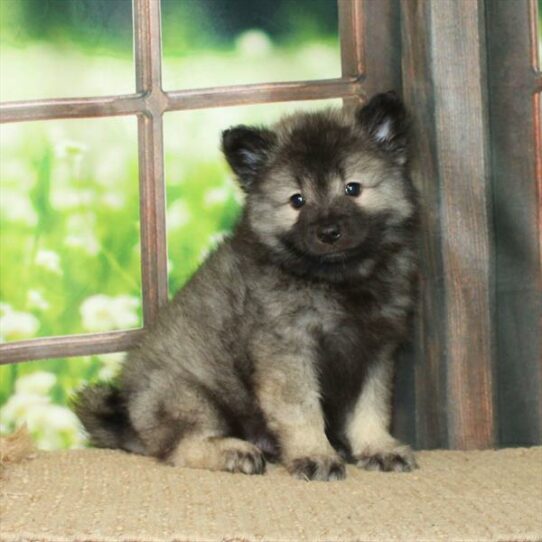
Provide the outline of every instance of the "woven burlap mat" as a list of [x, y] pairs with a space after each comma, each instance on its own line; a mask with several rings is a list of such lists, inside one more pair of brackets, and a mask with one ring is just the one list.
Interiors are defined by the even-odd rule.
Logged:
[[365, 472], [349, 467], [347, 480], [338, 482], [305, 482], [292, 479], [280, 468], [271, 468], [266, 476], [246, 476], [167, 467], [145, 458], [113, 451], [93, 450], [41, 453], [33, 458], [6, 468], [2, 479], [0, 528], [1, 540], [94, 541], [258, 541], [387, 541], [400, 540], [423, 541], [523, 541], [542, 540], [542, 450], [538, 448], [475, 452], [436, 451], [419, 453], [420, 470], [410, 474]]

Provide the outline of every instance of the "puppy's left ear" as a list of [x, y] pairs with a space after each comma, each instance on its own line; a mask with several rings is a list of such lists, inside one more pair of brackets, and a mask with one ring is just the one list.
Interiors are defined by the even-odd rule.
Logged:
[[258, 180], [269, 159], [270, 154], [276, 143], [276, 134], [269, 130], [262, 128], [251, 127], [240, 125], [224, 131], [222, 134], [222, 149], [227, 161], [239, 180], [241, 187], [245, 192], [249, 192], [250, 190]]
[[398, 163], [402, 164], [406, 162], [407, 156], [407, 140], [408, 124], [407, 113], [401, 100], [393, 90], [382, 94], [376, 95], [356, 112], [356, 119], [359, 125], [365, 132], [376, 146], [388, 153]]

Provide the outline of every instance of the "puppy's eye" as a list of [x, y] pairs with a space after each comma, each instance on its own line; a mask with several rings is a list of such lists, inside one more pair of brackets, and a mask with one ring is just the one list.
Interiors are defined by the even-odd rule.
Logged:
[[302, 194], [297, 193], [290, 197], [290, 203], [294, 209], [299, 209], [305, 204], [305, 200]]
[[352, 182], [345, 185], [345, 194], [349, 196], [356, 197], [358, 197], [361, 193], [361, 188], [362, 190], [360, 183], [354, 182]]

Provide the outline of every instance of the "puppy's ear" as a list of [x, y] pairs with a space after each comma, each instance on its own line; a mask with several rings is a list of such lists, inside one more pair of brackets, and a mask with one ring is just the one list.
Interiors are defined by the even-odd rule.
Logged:
[[401, 164], [407, 160], [407, 140], [408, 124], [407, 113], [401, 100], [393, 90], [375, 96], [366, 104], [359, 109], [356, 114], [356, 119], [359, 125], [369, 137], [371, 141], [384, 151], [388, 152], [395, 161]]
[[270, 130], [241, 125], [225, 130], [222, 134], [222, 149], [227, 161], [235, 174], [236, 174], [243, 190], [248, 192], [257, 180], [268, 161], [270, 153], [276, 144], [276, 134]]

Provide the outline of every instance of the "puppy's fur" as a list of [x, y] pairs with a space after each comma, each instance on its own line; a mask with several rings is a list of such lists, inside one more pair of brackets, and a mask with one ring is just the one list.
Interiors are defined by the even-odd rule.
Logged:
[[253, 474], [263, 472], [266, 459], [280, 459], [297, 478], [325, 480], [344, 478], [347, 459], [366, 469], [408, 471], [416, 466], [412, 451], [388, 434], [393, 352], [404, 339], [413, 302], [416, 267], [414, 244], [417, 220], [417, 200], [406, 170], [406, 124], [404, 108], [394, 92], [377, 95], [351, 117], [337, 110], [288, 116], [271, 129], [239, 126], [223, 132], [223, 152], [246, 194], [246, 206], [232, 237], [220, 246], [162, 312], [156, 325], [146, 333], [139, 347], [129, 353], [117, 386], [101, 385], [84, 389], [76, 399], [76, 411], [96, 446], [118, 448], [159, 458], [173, 465]]

